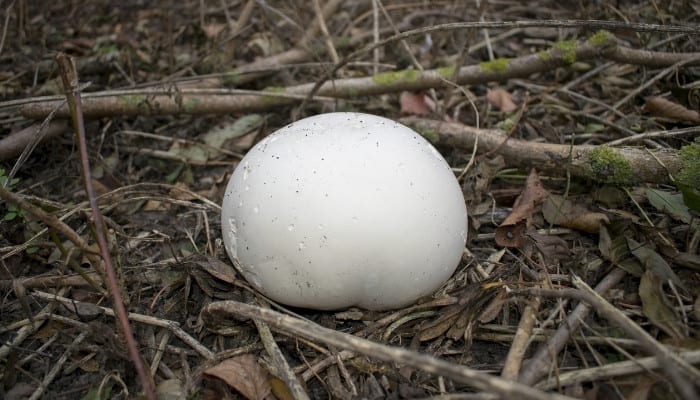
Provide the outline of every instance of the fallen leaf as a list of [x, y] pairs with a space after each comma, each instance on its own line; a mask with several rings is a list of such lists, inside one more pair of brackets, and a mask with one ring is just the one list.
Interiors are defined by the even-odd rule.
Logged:
[[656, 96], [646, 98], [645, 103], [645, 108], [654, 116], [695, 123], [700, 123], [700, 113], [697, 111], [689, 109], [680, 104], [668, 100], [662, 97]]
[[550, 195], [545, 201], [542, 208], [542, 212], [545, 219], [549, 223], [590, 233], [598, 233], [602, 222], [609, 223], [608, 217], [604, 214], [590, 211], [586, 208], [569, 200], [557, 195]]
[[651, 271], [665, 281], [671, 280], [676, 286], [686, 289], [685, 287], [680, 279], [671, 268], [669, 264], [655, 251], [647, 245], [642, 245], [631, 238], [627, 238], [628, 245], [631, 253], [642, 263], [647, 271]]
[[680, 343], [686, 336], [680, 318], [673, 307], [669, 304], [662, 290], [662, 282], [659, 276], [652, 271], [648, 270], [641, 277], [638, 293], [642, 303], [642, 312], [654, 325], [661, 329], [675, 340]]
[[257, 363], [257, 357], [251, 354], [246, 354], [232, 358], [227, 359], [216, 365], [205, 370], [204, 374], [221, 379], [249, 400], [261, 400], [266, 398], [271, 392], [271, 388], [268, 373]]
[[532, 216], [536, 206], [540, 204], [549, 196], [549, 192], [544, 188], [535, 169], [532, 169], [527, 179], [525, 188], [519, 197], [515, 200], [512, 211], [495, 231], [495, 241], [499, 246], [522, 248], [528, 241], [525, 233], [531, 222]]
[[405, 91], [400, 94], [400, 99], [401, 113], [405, 114], [420, 115], [428, 115], [435, 111], [436, 107], [435, 103], [423, 92], [416, 93]]
[[616, 233], [613, 238], [604, 224], [600, 226], [598, 247], [602, 256], [616, 266], [637, 277], [641, 277], [644, 272], [644, 267], [635, 259], [631, 258], [629, 248], [625, 236]]
[[517, 105], [513, 102], [511, 94], [507, 91], [501, 88], [491, 90], [489, 89], [486, 96], [488, 102], [494, 107], [504, 112], [509, 113], [517, 110]]
[[234, 284], [239, 282], [236, 278], [236, 272], [235, 268], [230, 265], [223, 262], [215, 258], [211, 257], [206, 257], [206, 260], [196, 261], [197, 266], [198, 265], [207, 272], [214, 277], [230, 284]]
[[674, 194], [669, 192], [648, 188], [646, 190], [646, 196], [651, 205], [655, 207], [658, 211], [667, 212], [672, 218], [686, 223], [690, 223], [692, 219], [688, 208], [683, 201], [683, 195], [679, 193]]
[[180, 142], [176, 142], [170, 147], [169, 152], [179, 158], [191, 161], [205, 162], [221, 154], [220, 149], [224, 148], [227, 141], [243, 136], [258, 128], [265, 118], [258, 114], [250, 114], [237, 119], [232, 123], [217, 126], [202, 135], [199, 141], [186, 143]]
[[550, 235], [540, 235], [534, 228], [527, 231], [527, 236], [532, 239], [536, 247], [542, 254], [546, 260], [564, 260], [570, 258], [570, 251], [566, 241], [558, 237]]

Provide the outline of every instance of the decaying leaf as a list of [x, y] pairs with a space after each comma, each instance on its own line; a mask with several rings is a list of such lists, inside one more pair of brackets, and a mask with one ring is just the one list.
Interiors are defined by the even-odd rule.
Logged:
[[645, 108], [654, 116], [695, 123], [700, 123], [700, 113], [697, 111], [689, 109], [680, 104], [668, 100], [662, 97], [657, 96], [653, 96], [645, 99]]
[[598, 247], [602, 256], [613, 264], [621, 268], [632, 275], [639, 277], [644, 273], [644, 268], [637, 260], [630, 257], [630, 253], [627, 242], [626, 237], [620, 234], [611, 235], [605, 225], [601, 225], [599, 233], [599, 242]]
[[491, 90], [489, 89], [486, 96], [488, 102], [494, 107], [504, 112], [509, 113], [517, 110], [517, 105], [513, 102], [511, 94], [507, 90], [500, 88]]
[[691, 223], [692, 218], [688, 209], [683, 200], [683, 195], [679, 193], [670, 193], [670, 192], [647, 188], [646, 191], [646, 196], [651, 205], [655, 207], [658, 211], [666, 212], [675, 219], [687, 223]]
[[598, 233], [602, 222], [609, 223], [608, 217], [604, 214], [590, 211], [581, 205], [573, 203], [570, 199], [565, 199], [561, 196], [552, 194], [545, 201], [542, 208], [543, 215], [546, 221], [553, 224], [590, 233]]
[[527, 235], [533, 242], [542, 255], [544, 256], [545, 260], [564, 260], [570, 258], [570, 251], [566, 241], [556, 236], [539, 234], [535, 229], [529, 229]]
[[401, 113], [415, 115], [428, 115], [436, 110], [436, 105], [425, 92], [420, 92], [416, 93], [405, 91], [400, 94], [400, 101]]
[[673, 307], [670, 306], [662, 290], [662, 282], [658, 275], [652, 271], [648, 270], [642, 275], [639, 287], [639, 294], [642, 304], [642, 312], [654, 325], [661, 329], [679, 343], [686, 337], [683, 327], [683, 323]]
[[238, 119], [232, 123], [227, 124], [215, 127], [202, 135], [197, 143], [189, 143], [175, 142], [171, 147], [169, 152], [181, 158], [192, 161], [205, 162], [221, 154], [221, 150], [227, 141], [240, 137], [256, 129], [264, 121], [264, 117], [258, 114], [249, 114]]
[[669, 264], [655, 251], [647, 245], [642, 245], [631, 238], [627, 238], [628, 245], [631, 253], [642, 263], [647, 271], [652, 271], [659, 277], [665, 281], [670, 280], [678, 287], [685, 288], [684, 284], [671, 268]]
[[501, 224], [496, 230], [495, 235], [495, 241], [499, 246], [508, 247], [514, 247], [522, 249], [528, 240], [525, 234], [526, 230], [529, 226], [536, 206], [540, 204], [549, 196], [549, 192], [544, 188], [535, 169], [532, 169], [527, 179], [525, 188], [521, 194], [516, 200], [511, 213]]
[[239, 283], [238, 279], [236, 279], [236, 271], [234, 267], [219, 260], [215, 258], [211, 257], [207, 257], [203, 260], [197, 260], [195, 263], [208, 273], [216, 278], [228, 283], [233, 284]]
[[205, 374], [222, 380], [237, 391], [246, 398], [250, 400], [261, 400], [267, 398], [271, 392], [271, 388], [269, 380], [269, 374], [257, 363], [257, 357], [251, 354], [246, 354], [232, 358], [227, 359], [216, 365], [205, 370]]

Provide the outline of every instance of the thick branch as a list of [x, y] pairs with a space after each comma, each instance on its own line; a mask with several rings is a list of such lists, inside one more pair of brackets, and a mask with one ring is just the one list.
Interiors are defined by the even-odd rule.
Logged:
[[595, 155], [601, 148], [600, 146], [578, 145], [571, 146], [567, 145], [533, 142], [514, 139], [507, 139], [503, 131], [490, 129], [480, 129], [456, 123], [450, 123], [413, 117], [408, 117], [400, 121], [414, 128], [435, 144], [471, 149], [477, 140], [479, 152], [496, 151], [503, 156], [507, 164], [518, 167], [527, 168], [533, 167], [554, 174], [563, 174], [568, 169], [572, 175], [600, 182], [610, 182], [616, 172], [623, 173], [615, 170], [616, 166], [631, 173], [629, 182], [615, 182], [632, 184], [636, 181], [656, 183], [665, 183], [669, 181], [669, 174], [676, 175], [681, 167], [677, 151], [672, 149], [646, 149], [634, 147], [610, 147], [611, 153], [619, 155], [626, 161], [625, 165], [611, 163], [608, 170], [604, 164], [610, 158], [598, 159]]

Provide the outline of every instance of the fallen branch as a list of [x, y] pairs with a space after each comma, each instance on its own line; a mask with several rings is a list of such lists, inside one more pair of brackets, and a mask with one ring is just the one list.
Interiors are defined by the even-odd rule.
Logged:
[[457, 123], [450, 123], [413, 117], [408, 117], [400, 120], [419, 132], [434, 144], [470, 149], [478, 140], [479, 152], [485, 153], [493, 150], [502, 156], [508, 165], [528, 169], [532, 167], [554, 174], [564, 174], [568, 169], [572, 176], [590, 179], [595, 181], [628, 184], [636, 182], [665, 183], [669, 182], [669, 175], [676, 175], [680, 170], [681, 166], [677, 151], [673, 149], [647, 149], [635, 147], [605, 147], [604, 154], [601, 153], [602, 146], [582, 145], [566, 145], [525, 141], [516, 139], [508, 139], [502, 131], [493, 129], [479, 129]]
[[[311, 97], [317, 100], [317, 96], [352, 99], [357, 97], [399, 92], [407, 90], [415, 91], [461, 85], [500, 81], [569, 66], [575, 61], [592, 59], [598, 57], [614, 56], [621, 62], [647, 62], [655, 66], [669, 66], [680, 60], [690, 60], [700, 57], [699, 53], [661, 53], [630, 49], [620, 52], [613, 35], [602, 31], [586, 41], [568, 43], [564, 46], [556, 45], [546, 51], [510, 59], [502, 59], [476, 65], [464, 66], [455, 74], [455, 69], [448, 67], [424, 71], [408, 70], [381, 73], [368, 77], [339, 79], [326, 82], [321, 85], [310, 83], [286, 87], [271, 88], [259, 92], [218, 89], [143, 90], [121, 91], [119, 95], [112, 95], [108, 92], [98, 92], [83, 95], [84, 117], [95, 118], [122, 115], [223, 114], [266, 110], [300, 102]], [[56, 99], [27, 104], [21, 106], [21, 113], [26, 118], [41, 119], [57, 108], [56, 117], [69, 118], [68, 108]], [[645, 56], [631, 57], [627, 61], [623, 56], [642, 52]], [[700, 59], [689, 63], [686, 65], [700, 65]], [[650, 53], [666, 55], [649, 58]], [[455, 78], [453, 84], [447, 81]], [[394, 36], [403, 38], [404, 34]]]

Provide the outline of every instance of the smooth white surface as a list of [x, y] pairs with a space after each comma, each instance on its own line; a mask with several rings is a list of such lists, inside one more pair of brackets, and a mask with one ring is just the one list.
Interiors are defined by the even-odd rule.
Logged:
[[326, 310], [355, 306], [371, 309], [390, 309], [410, 304], [420, 297], [431, 294], [447, 280], [458, 266], [466, 240], [467, 214], [461, 190], [450, 168], [442, 157], [426, 140], [409, 128], [386, 118], [360, 113], [330, 113], [310, 117], [288, 125], [269, 136], [252, 148], [236, 168], [228, 184], [222, 207], [223, 238], [228, 254], [252, 285], [271, 299], [288, 305]]

